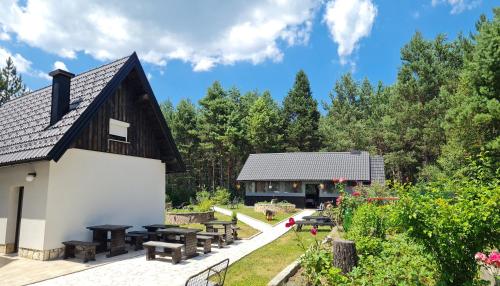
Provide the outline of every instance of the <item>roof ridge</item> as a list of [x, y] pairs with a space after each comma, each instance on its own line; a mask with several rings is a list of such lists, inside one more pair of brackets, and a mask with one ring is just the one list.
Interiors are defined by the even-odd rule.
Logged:
[[[309, 151], [311, 152], [305, 151], [299, 151], [297, 152], [281, 152], [261, 153], [252, 153], [249, 155], [278, 155], [297, 154], [337, 154], [341, 153], [346, 154], [356, 154], [349, 151]], [[367, 151], [360, 151], [358, 152], [365, 153], [370, 153]]]
[[[123, 60], [126, 59], [130, 58], [133, 54], [133, 53], [129, 55], [98, 66], [85, 71], [79, 74], [75, 75], [75, 78], [86, 74], [92, 72], [96, 70]], [[36, 92], [38, 92], [48, 88], [52, 86], [52, 84], [45, 86], [26, 93], [11, 99], [7, 101], [1, 106], [0, 107], [4, 106], [8, 103], [10, 103], [18, 99], [20, 99], [33, 94]]]

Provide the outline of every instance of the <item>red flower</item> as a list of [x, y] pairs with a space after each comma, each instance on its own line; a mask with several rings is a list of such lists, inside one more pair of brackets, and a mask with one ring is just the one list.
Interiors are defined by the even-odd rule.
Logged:
[[291, 217], [290, 216], [288, 223], [287, 223], [284, 225], [288, 228], [294, 225], [295, 225], [295, 220]]
[[342, 196], [338, 196], [340, 197], [337, 197], [336, 202], [337, 206], [339, 206], [342, 202]]
[[317, 228], [315, 227], [313, 227], [310, 232], [311, 232], [311, 234], [315, 236], [317, 233]]
[[333, 180], [334, 183], [338, 183], [339, 181], [339, 179], [335, 178]]
[[353, 196], [357, 197], [361, 195], [361, 193], [357, 191], [356, 191], [352, 193], [352, 197]]

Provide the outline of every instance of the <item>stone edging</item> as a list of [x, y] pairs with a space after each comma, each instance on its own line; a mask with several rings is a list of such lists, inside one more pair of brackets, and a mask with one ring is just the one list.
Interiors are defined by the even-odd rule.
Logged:
[[[281, 286], [285, 283], [294, 275], [295, 275], [300, 268], [300, 259], [301, 259], [303, 255], [300, 256], [300, 257], [290, 264], [275, 276], [267, 285], [268, 286]], [[322, 240], [321, 244], [323, 244], [331, 240], [332, 239], [328, 236]]]
[[274, 277], [267, 285], [268, 286], [282, 286], [286, 282], [294, 275], [295, 275], [300, 268], [300, 256], [299, 258], [289, 265]]
[[215, 219], [214, 215], [215, 211], [209, 211], [207, 212], [178, 212], [180, 213], [172, 212], [167, 212], [165, 216], [165, 220], [167, 224], [178, 224], [203, 223]]

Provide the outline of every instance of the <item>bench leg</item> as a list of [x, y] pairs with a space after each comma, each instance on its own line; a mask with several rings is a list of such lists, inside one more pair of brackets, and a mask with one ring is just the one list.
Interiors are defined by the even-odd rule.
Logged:
[[64, 251], [64, 259], [73, 258], [75, 257], [75, 246], [73, 245], [66, 245]]
[[211, 239], [207, 239], [209, 240], [205, 240], [203, 247], [203, 250], [204, 254], [211, 252], [211, 246], [212, 242]]
[[172, 256], [172, 263], [175, 264], [179, 263], [181, 260], [182, 255], [181, 254], [181, 248], [176, 248], [178, 249], [174, 249], [171, 254]]
[[84, 247], [83, 249], [84, 255], [83, 262], [86, 263], [90, 260], [91, 261], [95, 261], [95, 256], [96, 248], [94, 247]]
[[135, 248], [134, 249], [135, 251], [142, 250], [143, 248], [143, 237], [139, 236], [140, 237], [135, 237], [134, 240], [134, 244]]
[[151, 247], [149, 246], [145, 248], [147, 249], [146, 253], [146, 260], [155, 260], [155, 247]]

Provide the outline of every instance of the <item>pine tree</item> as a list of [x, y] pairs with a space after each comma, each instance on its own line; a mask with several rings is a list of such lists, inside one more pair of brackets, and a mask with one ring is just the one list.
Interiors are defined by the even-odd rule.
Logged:
[[0, 106], [7, 101], [15, 97], [22, 95], [26, 91], [26, 87], [23, 83], [21, 75], [18, 74], [15, 66], [12, 59], [9, 57], [6, 61], [6, 66], [0, 70]]
[[476, 43], [466, 62], [460, 78], [458, 91], [451, 96], [451, 108], [447, 111], [445, 129], [449, 140], [440, 159], [440, 163], [449, 174], [464, 166], [466, 157], [477, 154], [483, 151], [487, 151], [489, 155], [493, 157], [498, 167], [500, 155], [500, 38], [500, 8], [495, 8], [494, 13], [494, 20], [488, 21], [483, 15], [477, 25], [478, 33], [472, 36]]
[[320, 140], [318, 131], [320, 115], [318, 109], [316, 100], [312, 96], [309, 81], [304, 71], [300, 70], [296, 76], [294, 85], [285, 98], [283, 104], [283, 112], [284, 130], [286, 151], [317, 151], [320, 147]]
[[249, 141], [252, 147], [254, 152], [258, 153], [273, 152], [281, 151], [281, 147], [283, 136], [281, 129], [282, 126], [279, 107], [273, 99], [268, 91], [265, 91], [262, 96], [258, 98], [250, 108], [247, 120], [248, 129], [247, 129]]

